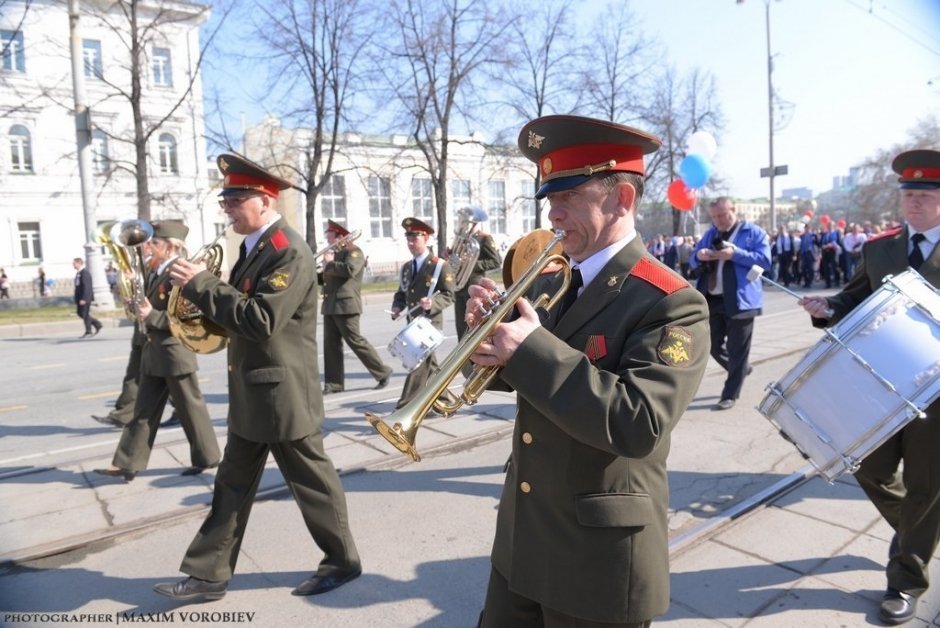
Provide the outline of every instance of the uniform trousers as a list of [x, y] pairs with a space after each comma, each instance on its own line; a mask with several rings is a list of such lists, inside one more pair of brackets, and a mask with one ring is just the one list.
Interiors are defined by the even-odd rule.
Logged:
[[205, 468], [219, 463], [220, 454], [217, 439], [199, 387], [196, 373], [177, 376], [154, 376], [141, 373], [140, 377], [134, 419], [124, 428], [112, 462], [114, 466], [134, 472], [146, 469], [168, 397], [172, 396], [175, 408], [179, 414], [181, 424], [190, 444], [191, 465]]
[[484, 608], [481, 614], [478, 628], [502, 628], [508, 626], [515, 628], [644, 628], [651, 626], [651, 621], [629, 623], [617, 622], [598, 622], [569, 616], [544, 606], [537, 602], [511, 592], [507, 581], [494, 567], [491, 571]]
[[439, 369], [435, 354], [433, 351], [415, 368], [411, 371], [404, 382], [400, 398], [396, 405], [396, 409], [401, 408], [418, 395], [425, 387], [428, 381]]
[[[863, 459], [854, 477], [895, 533], [886, 570], [888, 588], [916, 595], [922, 594], [929, 585], [928, 564], [937, 547], [940, 530], [940, 457], [937, 452], [937, 445], [940, 441], [940, 402], [934, 402], [927, 410], [925, 419], [915, 419]], [[897, 468], [903, 459], [903, 471]]]
[[323, 332], [324, 346], [324, 380], [326, 386], [340, 389], [344, 388], [345, 372], [344, 366], [343, 341], [349, 346], [375, 380], [380, 380], [389, 376], [392, 371], [382, 360], [373, 346], [360, 332], [360, 314], [347, 314], [345, 315], [324, 315], [324, 328]]
[[125, 426], [133, 420], [136, 401], [138, 393], [142, 346], [132, 345], [122, 385], [122, 390], [115, 403], [114, 409], [109, 413], [109, 417]]
[[709, 319], [711, 339], [711, 355], [728, 373], [720, 399], [738, 400], [747, 372], [755, 317], [749, 316], [741, 318], [728, 316], [725, 311], [722, 297], [716, 297], [709, 295], [707, 299], [710, 313]]
[[229, 431], [224, 457], [216, 475], [211, 511], [188, 549], [180, 570], [197, 578], [213, 581], [229, 580], [234, 572], [249, 516], [269, 452], [271, 452], [300, 510], [309, 532], [324, 555], [317, 572], [321, 576], [336, 572], [350, 572], [361, 568], [359, 556], [350, 531], [345, 497], [338, 473], [324, 450], [322, 434], [318, 432], [295, 441], [275, 443], [260, 443], [247, 440]]

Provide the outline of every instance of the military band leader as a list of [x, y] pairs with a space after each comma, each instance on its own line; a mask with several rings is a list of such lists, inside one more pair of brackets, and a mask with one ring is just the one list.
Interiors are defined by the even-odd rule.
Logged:
[[[918, 599], [929, 586], [929, 564], [940, 538], [940, 457], [937, 452], [940, 441], [940, 403], [938, 399], [925, 410], [926, 418], [913, 420], [863, 459], [854, 477], [895, 533], [890, 545], [887, 569], [887, 588], [880, 605], [880, 619], [893, 625], [904, 623], [915, 616]], [[923, 149], [903, 152], [894, 159], [891, 167], [899, 175], [901, 212], [905, 220], [905, 225], [869, 239], [862, 247], [860, 260], [852, 277], [841, 292], [831, 297], [805, 297], [800, 302], [811, 315], [814, 327], [829, 327], [847, 316], [882, 285], [884, 278], [913, 268], [935, 288], [940, 288], [940, 181], [940, 151]]]
[[218, 466], [221, 455], [209, 413], [198, 382], [196, 355], [177, 340], [170, 331], [167, 308], [171, 288], [169, 269], [184, 248], [189, 228], [180, 221], [153, 221], [153, 237], [145, 244], [156, 267], [149, 275], [146, 284], [146, 297], [137, 307], [137, 315], [146, 325], [140, 356], [137, 393], [133, 420], [124, 428], [110, 467], [94, 471], [99, 474], [132, 480], [139, 471], [147, 468], [155, 439], [167, 402], [171, 397], [190, 445], [191, 466], [183, 471], [183, 475], [196, 475], [206, 469]]
[[[433, 255], [429, 247], [429, 239], [435, 231], [431, 226], [415, 217], [407, 217], [402, 222], [409, 251], [413, 257], [401, 267], [399, 287], [393, 297], [391, 315], [393, 320], [398, 318], [402, 312], [407, 312], [407, 323], [421, 316], [428, 318], [436, 329], [443, 330], [443, 312], [454, 300], [454, 279], [452, 271], [445, 259]], [[438, 364], [433, 350], [407, 377], [395, 408], [401, 408], [418, 395], [429, 379], [438, 369]]]
[[[489, 342], [483, 342], [471, 359], [482, 365], [502, 366], [500, 383], [517, 391], [517, 411], [511, 457], [498, 512], [490, 578], [480, 625], [486, 628], [510, 626], [646, 626], [669, 607], [669, 583], [667, 511], [669, 496], [666, 465], [672, 431], [698, 389], [709, 357], [708, 310], [703, 296], [672, 270], [651, 256], [636, 230], [636, 216], [644, 186], [644, 156], [659, 148], [659, 139], [621, 124], [573, 116], [548, 116], [526, 123], [518, 137], [522, 154], [538, 164], [543, 181], [535, 197], [549, 199], [551, 227], [566, 232], [563, 247], [573, 266], [571, 289], [543, 320], [527, 301], [517, 303], [518, 319], [497, 325]], [[475, 323], [481, 307], [496, 295], [496, 283], [487, 278], [469, 289], [468, 322]]]
[[222, 154], [217, 161], [224, 180], [220, 201], [235, 233], [246, 236], [227, 284], [200, 265], [178, 260], [171, 272], [174, 284], [182, 287], [182, 294], [228, 333], [229, 394], [228, 441], [215, 481], [211, 512], [187, 550], [180, 569], [191, 577], [175, 583], [157, 584], [156, 592], [178, 600], [204, 601], [222, 598], [235, 569], [248, 518], [269, 453], [273, 455], [311, 535], [324, 555], [316, 572], [292, 591], [294, 595], [323, 594], [361, 575], [360, 558], [350, 530], [345, 496], [337, 471], [324, 450], [322, 427], [324, 411], [319, 381], [316, 334], [318, 295], [314, 255], [305, 241], [277, 212], [277, 198], [290, 183], [265, 171], [262, 167], [237, 155]]
[[[351, 241], [347, 241], [334, 251], [327, 251], [323, 255], [322, 283], [323, 287], [324, 349], [324, 394], [343, 392], [345, 377], [343, 347], [343, 341], [349, 346], [377, 382], [375, 389], [382, 389], [387, 385], [393, 372], [392, 368], [384, 363], [375, 349], [360, 332], [360, 317], [362, 310], [361, 286], [367, 260], [362, 250]], [[327, 244], [332, 246], [343, 238], [349, 236], [349, 230], [330, 219], [326, 231]]]

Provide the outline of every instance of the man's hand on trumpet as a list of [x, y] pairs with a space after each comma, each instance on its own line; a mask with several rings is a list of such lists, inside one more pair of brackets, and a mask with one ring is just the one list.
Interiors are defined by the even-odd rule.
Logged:
[[[536, 310], [525, 298], [517, 300], [516, 306], [519, 316], [515, 320], [498, 324], [490, 337], [479, 345], [471, 356], [472, 362], [485, 366], [503, 366], [528, 336], [542, 325]], [[467, 313], [465, 319], [470, 330], [477, 326], [499, 297], [496, 283], [488, 278], [483, 278], [476, 284], [469, 286], [470, 298], [467, 305]]]
[[206, 265], [202, 262], [194, 264], [187, 260], [182, 258], [177, 258], [171, 266], [169, 271], [172, 285], [182, 288], [196, 275], [201, 272], [206, 270]]

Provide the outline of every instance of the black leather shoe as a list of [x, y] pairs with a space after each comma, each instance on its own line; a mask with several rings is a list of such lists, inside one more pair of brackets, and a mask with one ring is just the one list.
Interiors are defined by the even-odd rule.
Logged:
[[101, 330], [101, 326], [100, 325], [93, 328], [92, 336], [96, 336], [100, 331]]
[[218, 600], [225, 596], [227, 587], [228, 581], [215, 582], [203, 580], [193, 577], [189, 577], [181, 581], [174, 583], [159, 583], [153, 587], [154, 591], [160, 594], [173, 599], [183, 601], [211, 601]]
[[188, 467], [181, 472], [181, 476], [194, 476], [200, 474], [207, 469], [217, 468], [220, 463], [216, 462], [205, 467], [195, 466]]
[[125, 481], [130, 482], [135, 478], [136, 472], [129, 471], [124, 469], [116, 469], [107, 468], [103, 469], [94, 469], [95, 473], [111, 477], [122, 477]]
[[388, 385], [390, 380], [391, 374], [389, 374], [378, 380], [374, 390], [379, 390], [384, 388]]
[[160, 424], [160, 427], [168, 427], [173, 426], [180, 425], [180, 419], [178, 415], [174, 412], [171, 416]]
[[108, 416], [90, 415], [94, 420], [100, 423], [105, 425], [119, 428], [123, 428], [124, 424], [118, 421], [109, 415]]
[[721, 399], [712, 409], [716, 411], [721, 411], [731, 409], [735, 404], [735, 400], [731, 399]]
[[336, 393], [344, 392], [344, 389], [340, 387], [330, 386], [325, 386], [323, 390], [323, 394], [326, 395]]
[[879, 614], [880, 619], [887, 624], [894, 625], [905, 623], [914, 617], [917, 605], [918, 597], [904, 592], [888, 589], [884, 595], [880, 605]]
[[305, 596], [322, 594], [339, 587], [353, 580], [361, 575], [361, 568], [351, 572], [337, 572], [322, 576], [315, 574], [301, 583], [299, 586], [292, 591], [292, 595], [299, 596]]
[[94, 335], [90, 332], [86, 332], [79, 338], [82, 339], [91, 337]]

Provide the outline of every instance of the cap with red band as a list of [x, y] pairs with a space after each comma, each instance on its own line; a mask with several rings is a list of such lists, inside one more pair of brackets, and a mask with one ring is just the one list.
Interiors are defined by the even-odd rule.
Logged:
[[403, 228], [405, 229], [406, 235], [412, 233], [420, 233], [428, 236], [434, 234], [434, 229], [429, 225], [420, 219], [413, 217], [406, 217], [401, 223]]
[[892, 170], [899, 175], [899, 181], [901, 189], [940, 189], [940, 151], [925, 149], [919, 149], [904, 152], [898, 155], [892, 162]]
[[241, 156], [232, 154], [221, 154], [217, 159], [219, 170], [224, 176], [221, 194], [225, 196], [232, 195], [247, 190], [262, 192], [277, 199], [280, 191], [292, 187], [290, 182], [269, 173], [259, 165]]
[[328, 220], [326, 232], [333, 232], [338, 237], [343, 237], [349, 234], [349, 231], [343, 226], [336, 222], [332, 220]]
[[521, 131], [518, 140], [519, 148], [525, 157], [538, 164], [543, 183], [536, 194], [536, 198], [544, 198], [548, 193], [572, 188], [582, 184], [592, 175], [608, 171], [621, 171], [645, 175], [643, 156], [656, 151], [662, 142], [656, 137], [634, 128], [612, 122], [576, 116], [554, 115], [536, 119], [525, 125]]

